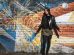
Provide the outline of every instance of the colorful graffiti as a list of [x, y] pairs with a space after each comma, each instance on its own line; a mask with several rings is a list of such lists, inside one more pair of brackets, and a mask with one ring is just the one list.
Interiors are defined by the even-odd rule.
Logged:
[[[38, 29], [39, 24], [40, 24], [43, 13], [43, 12], [42, 8], [41, 10], [36, 10], [34, 13], [34, 9], [32, 12], [31, 8], [27, 9], [29, 8], [24, 7], [24, 5], [28, 7], [30, 7], [28, 5], [24, 3], [21, 5], [22, 2], [15, 0], [13, 2], [11, 1], [7, 2], [9, 1], [5, 1], [5, 3], [3, 1], [0, 6], [3, 8], [0, 8], [0, 12], [1, 10], [0, 15], [0, 42], [2, 46], [7, 50], [5, 51], [14, 52], [20, 51], [29, 52], [39, 52], [41, 47], [39, 46], [41, 45], [40, 41], [41, 33], [39, 33], [36, 37], [34, 32]], [[51, 14], [54, 15], [57, 23], [60, 28], [60, 33], [59, 31], [60, 36], [59, 40], [55, 35], [55, 34], [53, 35], [51, 47], [50, 52], [53, 53], [57, 53], [61, 52], [70, 53], [74, 52], [74, 48], [73, 50], [74, 46], [74, 3], [73, 1], [69, 3], [68, 4], [69, 7], [67, 9], [63, 9], [61, 6], [57, 6], [56, 8], [56, 6], [53, 8], [51, 8]], [[28, 4], [30, 2], [28, 1], [27, 1]], [[7, 5], [4, 5], [2, 4], [6, 4]], [[34, 1], [29, 1], [31, 2], [32, 2]], [[32, 8], [34, 8], [33, 6]], [[31, 3], [30, 4], [31, 6]], [[68, 51], [65, 51], [66, 50]]]

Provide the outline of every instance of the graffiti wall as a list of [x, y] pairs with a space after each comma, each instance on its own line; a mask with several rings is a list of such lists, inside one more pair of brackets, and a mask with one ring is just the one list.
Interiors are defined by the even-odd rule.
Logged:
[[[34, 34], [36, 30], [37, 30], [39, 25], [40, 25], [42, 19], [43, 11], [40, 5], [39, 6], [37, 5], [38, 4], [39, 1], [34, 1], [35, 2], [37, 3], [37, 4], [36, 4], [32, 4], [33, 1], [31, 1], [28, 0], [26, 3], [26, 0], [21, 0], [19, 1], [15, 0], [13, 1], [0, 1], [1, 2], [0, 5], [2, 8], [0, 8], [0, 44], [7, 50], [5, 51], [18, 52], [22, 51], [27, 52], [39, 52], [41, 47], [40, 48], [41, 43], [40, 41], [41, 37], [41, 33], [39, 32], [36, 37]], [[58, 27], [59, 25], [60, 30], [59, 35], [60, 35], [59, 40], [56, 36], [54, 32], [51, 42], [51, 47], [49, 52], [52, 53], [57, 53], [61, 52], [66, 53], [73, 53], [74, 51], [74, 1], [67, 1], [68, 3], [68, 8], [64, 9], [61, 5], [58, 4], [60, 3], [56, 4], [56, 6], [51, 2], [56, 2], [54, 1], [50, 2], [55, 6], [52, 7], [51, 8], [51, 14], [55, 16], [55, 20], [56, 20]], [[33, 6], [37, 6], [36, 8]], [[57, 1], [60, 2], [62, 1]], [[35, 9], [38, 8], [37, 10]], [[29, 4], [26, 4], [27, 3]]]

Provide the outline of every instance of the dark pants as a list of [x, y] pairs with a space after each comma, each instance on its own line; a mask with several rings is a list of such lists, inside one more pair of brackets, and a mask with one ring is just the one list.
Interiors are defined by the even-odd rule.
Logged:
[[40, 51], [42, 55], [46, 55], [44, 54], [48, 55], [48, 52], [50, 48], [52, 35], [48, 36], [42, 35], [41, 38], [41, 51]]

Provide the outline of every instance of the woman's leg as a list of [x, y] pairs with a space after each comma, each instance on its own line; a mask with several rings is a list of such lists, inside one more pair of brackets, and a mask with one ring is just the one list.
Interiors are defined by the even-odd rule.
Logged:
[[42, 55], [45, 55], [45, 51], [46, 41], [46, 36], [42, 35], [41, 38], [41, 51], [40, 51]]
[[48, 55], [49, 49], [50, 49], [51, 41], [52, 35], [48, 36], [47, 37], [47, 42], [46, 40], [47, 44], [46, 53], [46, 55]]

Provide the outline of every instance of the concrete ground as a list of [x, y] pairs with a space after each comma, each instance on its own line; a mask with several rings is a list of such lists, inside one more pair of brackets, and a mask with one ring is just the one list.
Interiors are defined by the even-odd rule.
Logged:
[[[42, 55], [39, 53], [28, 53], [22, 52], [10, 53], [6, 53], [0, 52], [0, 55]], [[49, 55], [74, 55], [74, 53], [49, 53]]]

